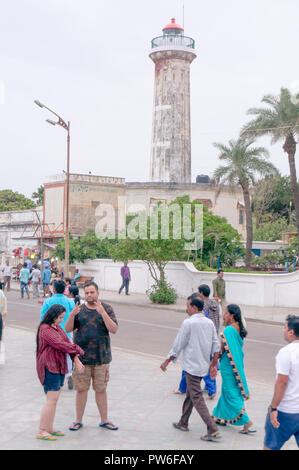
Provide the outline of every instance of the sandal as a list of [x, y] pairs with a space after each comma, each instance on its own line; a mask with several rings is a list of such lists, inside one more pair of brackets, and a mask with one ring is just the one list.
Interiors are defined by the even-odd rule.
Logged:
[[173, 427], [184, 432], [188, 432], [189, 431], [188, 427], [185, 427], [181, 425], [178, 423], [173, 423]]
[[174, 389], [173, 392], [175, 394], [183, 395], [185, 393], [182, 392], [178, 389]]
[[53, 436], [65, 436], [65, 434], [63, 432], [59, 431], [54, 431], [51, 433], [49, 433]]
[[118, 427], [114, 425], [114, 424], [110, 422], [106, 422], [106, 423], [99, 424], [99, 427], [104, 428], [109, 430], [114, 431], [118, 430]]
[[248, 434], [255, 433], [258, 431], [255, 429], [249, 429], [251, 428], [248, 429], [239, 431], [240, 434]]
[[74, 431], [76, 431], [83, 427], [83, 424], [79, 422], [75, 422], [74, 424], [73, 422], [73, 425], [69, 427], [69, 430]]
[[201, 440], [206, 441], [218, 442], [221, 438], [221, 434], [219, 433], [215, 435], [209, 434], [209, 433], [203, 436], [201, 436]]
[[54, 436], [50, 434], [47, 434], [43, 435], [37, 435], [36, 438], [40, 440], [44, 440], [53, 441], [58, 439]]

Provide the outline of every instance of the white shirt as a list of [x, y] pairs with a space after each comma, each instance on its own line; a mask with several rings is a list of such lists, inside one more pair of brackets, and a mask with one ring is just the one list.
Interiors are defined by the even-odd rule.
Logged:
[[11, 276], [11, 267], [6, 265], [6, 267], [5, 265], [3, 269], [2, 269], [4, 277], [5, 276]]
[[283, 412], [292, 414], [299, 413], [299, 341], [293, 341], [279, 351], [276, 357], [276, 374], [288, 375], [288, 383], [283, 397], [277, 408], [278, 410]]
[[210, 365], [210, 356], [220, 351], [220, 346], [215, 327], [213, 322], [209, 319], [205, 317], [202, 313], [192, 315], [183, 322], [170, 352], [167, 357], [175, 356], [176, 359], [182, 351], [182, 369], [192, 375], [199, 377], [204, 377], [208, 373]]
[[34, 269], [31, 274], [31, 278], [33, 282], [39, 282], [39, 281], [41, 277], [41, 273], [39, 269]]
[[0, 314], [7, 314], [7, 300], [1, 288], [0, 293]]

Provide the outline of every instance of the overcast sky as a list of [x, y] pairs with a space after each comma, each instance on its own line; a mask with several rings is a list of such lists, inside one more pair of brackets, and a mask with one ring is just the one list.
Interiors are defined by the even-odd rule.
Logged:
[[[183, 4], [185, 35], [195, 39], [197, 58], [191, 65], [191, 103], [192, 181], [199, 174], [211, 174], [220, 163], [213, 142], [225, 143], [232, 138], [237, 138], [241, 128], [250, 118], [245, 112], [251, 107], [260, 106], [264, 94], [279, 94], [281, 86], [299, 89], [299, 71], [298, 62], [299, 40], [298, 30], [299, 0], [217, 0], [206, 2], [199, 0], [9, 0], [1, 0], [0, 35], [0, 98], [1, 158], [0, 189], [12, 189], [30, 196], [48, 175], [60, 173], [66, 166], [66, 133], [62, 128], [49, 126], [44, 120], [52, 116], [32, 103], [37, 99], [54, 109], [67, 121], [71, 121], [71, 172], [124, 177], [128, 181], [149, 181], [149, 172], [154, 76], [154, 64], [149, 58], [151, 39], [162, 34], [162, 29], [174, 16], [179, 24], [183, 24]], [[271, 151], [271, 160], [284, 175], [289, 173], [287, 158], [281, 147], [282, 143], [272, 146], [269, 139], [262, 139], [258, 141]]]

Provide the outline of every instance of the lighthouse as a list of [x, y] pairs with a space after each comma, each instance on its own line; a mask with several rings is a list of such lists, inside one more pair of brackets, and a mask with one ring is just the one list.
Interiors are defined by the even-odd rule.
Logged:
[[195, 50], [195, 42], [192, 38], [184, 36], [184, 29], [172, 18], [170, 23], [162, 29], [163, 35], [153, 39], [151, 43], [151, 51], [149, 56], [155, 65], [155, 72], [154, 95], [151, 150], [150, 181], [155, 182], [191, 183], [191, 140], [190, 117], [190, 65], [196, 57]]

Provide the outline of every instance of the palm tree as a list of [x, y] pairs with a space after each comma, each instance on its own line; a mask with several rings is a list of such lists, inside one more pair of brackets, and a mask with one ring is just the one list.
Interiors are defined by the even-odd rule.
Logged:
[[[246, 136], [260, 136], [267, 135], [271, 136], [271, 143], [275, 143], [280, 140], [284, 141], [282, 149], [288, 154], [291, 182], [295, 208], [297, 232], [299, 234], [299, 195], [297, 182], [295, 158], [296, 148], [295, 136], [299, 134], [299, 95], [293, 97], [288, 89], [281, 87], [280, 96], [267, 95], [263, 97], [262, 102], [269, 106], [266, 108], [252, 108], [246, 113], [257, 117], [244, 126], [241, 135]], [[298, 254], [299, 252], [299, 236], [298, 237]]]
[[228, 185], [232, 191], [236, 186], [240, 185], [242, 189], [245, 207], [246, 221], [246, 246], [245, 265], [246, 269], [250, 269], [253, 237], [253, 233], [252, 214], [250, 198], [250, 187], [255, 184], [257, 174], [263, 176], [277, 174], [277, 170], [274, 165], [267, 160], [269, 154], [266, 148], [262, 147], [251, 147], [255, 140], [252, 137], [251, 139], [238, 137], [238, 140], [230, 140], [227, 146], [220, 143], [214, 143], [214, 145], [220, 152], [219, 159], [225, 162], [226, 166], [221, 166], [216, 169], [213, 175], [219, 187], [219, 192], [224, 184]]

